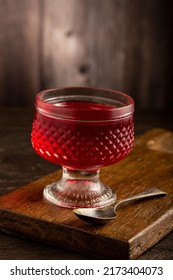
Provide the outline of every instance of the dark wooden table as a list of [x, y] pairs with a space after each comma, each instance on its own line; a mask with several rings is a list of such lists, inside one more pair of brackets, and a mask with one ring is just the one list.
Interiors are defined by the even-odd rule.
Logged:
[[[0, 190], [0, 196], [17, 188], [25, 185], [32, 181], [44, 176], [54, 171], [56, 171], [57, 167], [41, 158], [33, 151], [30, 141], [30, 136], [33, 117], [33, 112], [29, 109], [19, 108], [0, 108]], [[80, 259], [91, 259], [85, 253], [82, 255], [59, 248], [55, 248], [39, 243], [3, 233], [0, 232], [0, 259]], [[135, 113], [135, 127], [136, 135], [141, 134], [152, 128], [158, 127], [168, 129], [173, 131], [173, 114], [168, 111], [143, 111]], [[142, 255], [139, 259], [173, 259], [173, 232], [172, 232]]]

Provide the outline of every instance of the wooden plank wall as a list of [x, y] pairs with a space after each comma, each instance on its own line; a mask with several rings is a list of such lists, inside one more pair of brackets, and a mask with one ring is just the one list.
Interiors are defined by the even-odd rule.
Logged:
[[172, 65], [172, 5], [171, 0], [67, 0], [0, 0], [0, 106], [32, 106], [37, 92], [41, 89], [62, 86], [91, 86], [111, 88], [126, 92], [135, 98], [136, 105], [140, 108], [167, 108], [173, 106]]
[[33, 102], [35, 92], [39, 90], [40, 85], [39, 78], [40, 80], [39, 53], [40, 46], [39, 43], [40, 22], [39, 1], [35, 0], [0, 0], [0, 105], [16, 106], [31, 105]]

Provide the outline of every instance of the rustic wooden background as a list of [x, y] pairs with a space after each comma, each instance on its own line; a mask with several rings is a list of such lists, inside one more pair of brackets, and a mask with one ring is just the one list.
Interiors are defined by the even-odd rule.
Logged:
[[173, 107], [172, 65], [173, 61], [172, 48], [172, 21], [173, 1], [168, 0], [54, 0], [0, 0], [0, 106], [33, 106], [34, 99], [37, 92], [45, 88], [63, 86], [93, 86], [111, 88], [126, 92], [134, 96], [137, 108], [169, 108]]

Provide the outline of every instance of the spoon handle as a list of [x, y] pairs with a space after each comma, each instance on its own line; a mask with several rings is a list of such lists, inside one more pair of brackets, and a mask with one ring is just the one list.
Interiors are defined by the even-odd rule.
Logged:
[[157, 188], [150, 188], [152, 189], [148, 189], [148, 190], [137, 194], [130, 197], [128, 197], [117, 202], [117, 203], [114, 208], [114, 209], [121, 204], [128, 202], [139, 200], [144, 198], [156, 196], [161, 195], [166, 195], [167, 193]]

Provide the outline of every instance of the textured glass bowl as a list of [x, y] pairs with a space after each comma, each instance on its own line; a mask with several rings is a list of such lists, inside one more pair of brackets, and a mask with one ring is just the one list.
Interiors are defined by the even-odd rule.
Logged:
[[110, 187], [104, 185], [99, 178], [99, 172], [100, 168], [113, 164], [122, 159], [129, 154], [132, 149], [134, 142], [134, 122], [133, 118], [134, 108], [134, 103], [132, 98], [125, 94], [110, 90], [76, 87], [71, 88], [63, 88], [46, 90], [39, 93], [36, 98], [36, 110], [33, 125], [31, 138], [33, 147], [40, 156], [56, 164], [61, 165], [63, 170], [62, 179], [44, 188], [44, 197], [49, 201], [57, 205], [70, 208], [83, 207], [100, 207], [108, 205], [114, 202], [116, 198], [116, 194], [112, 191]]

